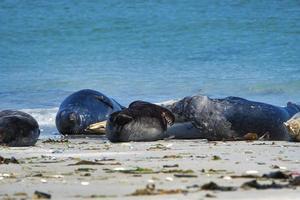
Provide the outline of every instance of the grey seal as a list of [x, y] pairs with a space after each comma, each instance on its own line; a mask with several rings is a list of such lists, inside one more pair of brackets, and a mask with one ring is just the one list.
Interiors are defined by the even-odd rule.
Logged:
[[37, 141], [40, 134], [39, 126], [37, 121], [30, 115], [26, 113], [20, 111], [12, 110], [4, 110], [0, 112], [0, 145], [15, 146], [30, 146], [34, 145]]
[[111, 113], [121, 110], [122, 106], [113, 99], [108, 97], [101, 93], [97, 91], [88, 89], [84, 89], [76, 92], [67, 97], [61, 104], [57, 113], [56, 118], [56, 126], [59, 132], [64, 135], [85, 134], [90, 134], [94, 131], [89, 129], [88, 126], [97, 122], [106, 121]]
[[175, 116], [175, 125], [168, 129], [168, 135], [177, 138], [193, 139], [198, 138], [212, 140], [241, 140], [248, 133], [256, 133], [260, 137], [268, 136], [269, 140], [291, 140], [291, 137], [283, 123], [292, 117], [296, 113], [300, 111], [300, 106], [290, 102], [285, 107], [281, 107], [259, 102], [252, 101], [237, 97], [228, 97], [220, 99], [213, 99], [206, 96], [202, 96], [198, 96], [186, 97], [183, 99], [170, 105], [166, 106]]
[[113, 142], [143, 141], [153, 141], [165, 138], [167, 136], [166, 133], [167, 128], [172, 125], [175, 119], [174, 115], [167, 109], [163, 107], [147, 102], [140, 101], [135, 101], [130, 104], [129, 107], [123, 110], [112, 113], [109, 118], [106, 125], [106, 135], [109, 140]]

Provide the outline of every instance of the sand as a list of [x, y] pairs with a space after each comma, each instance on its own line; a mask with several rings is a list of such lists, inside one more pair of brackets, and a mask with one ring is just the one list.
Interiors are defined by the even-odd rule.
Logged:
[[[7, 158], [15, 157], [19, 163], [0, 164], [0, 199], [27, 199], [38, 198], [34, 191], [44, 192], [51, 195], [51, 199], [282, 199], [300, 199], [300, 187], [296, 186], [282, 189], [271, 189], [261, 190], [240, 187], [243, 183], [258, 179], [259, 183], [270, 184], [272, 180], [258, 177], [270, 172], [279, 171], [296, 176], [300, 174], [300, 143], [261, 141], [247, 142], [243, 141], [235, 142], [208, 142], [204, 140], [165, 140], [154, 142], [139, 142], [112, 144], [102, 137], [74, 138], [60, 143], [56, 142], [46, 142], [41, 140], [33, 147], [0, 147], [0, 156]], [[233, 186], [236, 191], [222, 191], [202, 190], [201, 186], [212, 181], [221, 186]], [[276, 183], [284, 185], [290, 183], [285, 179], [275, 179]], [[240, 175], [252, 175], [249, 179], [244, 177], [233, 178]], [[85, 161], [93, 161], [89, 163]]]

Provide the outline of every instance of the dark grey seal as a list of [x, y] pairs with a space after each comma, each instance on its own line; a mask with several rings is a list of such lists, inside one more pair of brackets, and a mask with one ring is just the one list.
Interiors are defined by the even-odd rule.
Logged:
[[40, 134], [39, 126], [36, 120], [30, 115], [26, 113], [20, 111], [10, 110], [5, 110], [0, 112], [0, 145], [15, 146], [30, 146], [34, 145], [37, 141]]
[[56, 116], [56, 126], [59, 132], [64, 135], [81, 134], [92, 134], [87, 128], [90, 125], [99, 122], [107, 120], [110, 114], [114, 112], [122, 109], [122, 106], [112, 99], [97, 91], [92, 90], [88, 89], [84, 89], [76, 92], [67, 97], [62, 103]]
[[248, 133], [254, 133], [261, 137], [267, 136], [271, 140], [290, 140], [291, 138], [286, 127], [285, 127], [283, 123], [292, 117], [296, 113], [300, 111], [300, 106], [289, 102], [286, 107], [280, 107], [264, 103], [252, 101], [237, 97], [229, 97], [221, 99], [212, 99], [206, 96], [193, 96], [191, 97], [187, 97], [166, 107], [176, 116], [175, 125], [168, 129], [168, 134], [176, 138], [183, 138], [187, 139], [198, 138], [212, 140], [240, 140]]
[[167, 136], [166, 133], [167, 128], [172, 125], [175, 119], [174, 115], [167, 109], [157, 105], [142, 101], [136, 101], [131, 103], [128, 108], [111, 114], [107, 122], [106, 127], [106, 135], [110, 141], [115, 142], [141, 141], [153, 141], [165, 138]]

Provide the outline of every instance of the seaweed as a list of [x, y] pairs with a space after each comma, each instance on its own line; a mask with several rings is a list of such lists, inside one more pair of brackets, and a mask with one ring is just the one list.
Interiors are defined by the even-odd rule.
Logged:
[[35, 191], [34, 194], [33, 199], [51, 199], [51, 195], [50, 194], [38, 191]]
[[298, 176], [294, 177], [291, 181], [290, 179], [290, 183], [289, 181], [290, 185], [295, 186], [300, 186], [300, 176]]
[[70, 143], [68, 139], [63, 139], [65, 138], [61, 139], [57, 139], [59, 140], [48, 138], [50, 139], [48, 139], [44, 141], [41, 142], [44, 143], [48, 143], [52, 144], [57, 143]]
[[95, 171], [98, 169], [88, 168], [79, 168], [74, 171], [76, 172], [88, 172]]
[[217, 160], [221, 160], [221, 157], [220, 157], [216, 155], [215, 154], [212, 158], [212, 160], [217, 161]]
[[192, 174], [174, 174], [175, 177], [182, 178], [196, 178], [199, 176]]
[[194, 173], [194, 171], [189, 169], [189, 170], [175, 169], [171, 169], [169, 170], [162, 170], [159, 172], [166, 173], [176, 173], [185, 174]]
[[163, 165], [163, 168], [170, 168], [179, 167], [179, 165], [178, 164], [174, 164], [172, 165]]
[[182, 158], [182, 156], [178, 155], [167, 155], [163, 156], [163, 159], [167, 159], [172, 158], [173, 159], [178, 158]]
[[147, 150], [147, 151], [154, 150], [169, 150], [170, 148], [169, 147], [162, 144], [155, 144], [157, 145], [150, 146]]
[[292, 176], [289, 174], [279, 171], [274, 171], [276, 172], [271, 172], [267, 174], [263, 174], [262, 178], [263, 177], [264, 178], [279, 179], [290, 179]]
[[185, 193], [189, 192], [187, 190], [179, 189], [157, 189], [155, 188], [155, 184], [147, 184], [145, 188], [141, 189], [137, 189], [136, 191], [129, 195], [130, 196], [137, 196], [154, 195], [165, 195], [176, 194]]
[[253, 181], [246, 182], [243, 184], [242, 184], [241, 188], [245, 189], [254, 188], [259, 190], [272, 189], [279, 189], [288, 188], [291, 186], [288, 184], [279, 184], [273, 181], [271, 184], [261, 184], [256, 181], [257, 180], [251, 180]]
[[138, 168], [131, 169], [117, 168], [112, 170], [110, 169], [102, 169], [104, 170], [108, 173], [120, 172], [126, 174], [150, 174], [159, 173], [157, 172], [156, 172], [149, 168], [145, 168], [137, 167]]
[[0, 164], [9, 164], [10, 163], [15, 164], [19, 164], [19, 161], [14, 157], [9, 158], [5, 158], [1, 156], [0, 157]]
[[220, 186], [213, 182], [209, 182], [209, 183], [204, 184], [201, 186], [201, 190], [212, 190], [216, 191], [214, 190], [223, 191], [236, 191], [237, 189], [236, 187], [228, 186]]
[[242, 137], [246, 140], [252, 141], [253, 140], [258, 140], [258, 135], [255, 133], [248, 133]]
[[122, 164], [118, 162], [110, 163], [103, 163], [92, 161], [84, 160], [82, 160], [78, 162], [73, 164], [69, 164], [68, 166], [83, 165], [120, 165]]

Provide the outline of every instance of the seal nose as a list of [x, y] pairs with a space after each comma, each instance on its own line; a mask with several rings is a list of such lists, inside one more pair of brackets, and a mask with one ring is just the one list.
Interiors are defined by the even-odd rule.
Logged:
[[77, 113], [68, 111], [69, 110], [65, 110], [63, 111], [57, 115], [56, 122], [57, 127], [59, 131], [65, 134], [77, 134], [81, 132], [80, 125], [81, 125], [81, 121], [80, 118]]
[[77, 119], [76, 114], [72, 112], [73, 113], [68, 114], [70, 115], [68, 116], [70, 121], [76, 121]]

